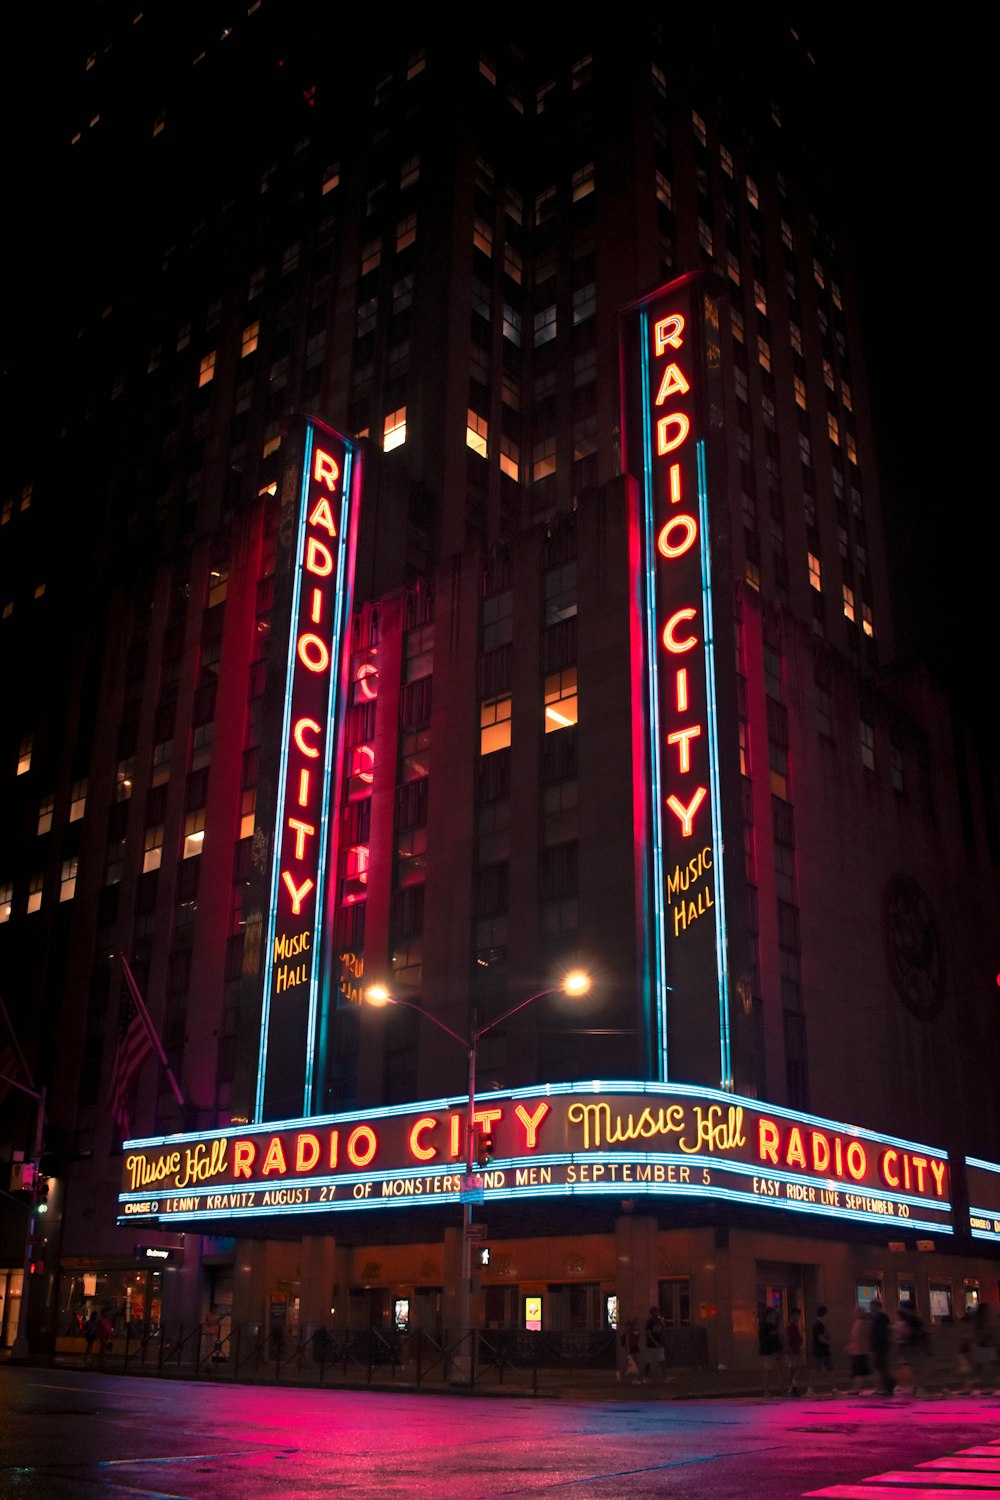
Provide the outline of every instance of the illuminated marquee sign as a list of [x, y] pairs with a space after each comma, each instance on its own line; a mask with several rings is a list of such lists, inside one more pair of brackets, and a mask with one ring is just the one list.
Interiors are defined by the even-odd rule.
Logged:
[[665, 286], [630, 310], [623, 345], [624, 425], [632, 474], [641, 477], [639, 630], [645, 682], [646, 806], [642, 818], [647, 845], [656, 1054], [660, 1077], [668, 1078], [668, 997], [685, 1006], [711, 982], [719, 998], [719, 1083], [731, 1087], [723, 872], [717, 736], [706, 441], [701, 277], [693, 274]]
[[[528, 1197], [656, 1194], [737, 1202], [907, 1230], [951, 1233], [949, 1168], [946, 1154], [924, 1146], [717, 1092], [689, 1087], [615, 1082], [597, 1085], [569, 1084], [491, 1094], [477, 1099], [476, 1120], [493, 1137], [495, 1158], [474, 1188], [486, 1203]], [[126, 1144], [119, 1221], [189, 1222], [461, 1201], [464, 1175], [464, 1101], [453, 1099]]]
[[972, 1236], [1000, 1243], [1000, 1164], [967, 1157], [965, 1161], [969, 1209], [969, 1230]]
[[336, 786], [339, 732], [343, 717], [360, 488], [360, 455], [351, 443], [316, 421], [306, 422], [294, 530], [290, 619], [266, 949], [258, 1079], [255, 1117], [260, 1120], [277, 1111], [287, 1115], [290, 1099], [301, 1096], [305, 1114], [313, 1107], [317, 1041], [324, 997], [324, 966], [329, 962], [322, 945], [326, 874], [330, 855], [333, 791]]

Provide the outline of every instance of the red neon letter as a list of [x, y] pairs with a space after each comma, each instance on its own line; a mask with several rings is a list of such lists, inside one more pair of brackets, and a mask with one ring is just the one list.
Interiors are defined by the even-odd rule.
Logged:
[[805, 1168], [806, 1161], [802, 1134], [798, 1126], [793, 1126], [790, 1130], [786, 1146], [786, 1163], [790, 1166], [794, 1165]]
[[336, 528], [328, 500], [321, 496], [308, 519], [310, 525], [320, 526], [327, 531], [331, 538], [335, 538], [337, 534]]
[[362, 769], [363, 758], [367, 758], [369, 767], [374, 768], [374, 751], [371, 745], [362, 745], [354, 748], [352, 753], [353, 757], [352, 774], [358, 779], [368, 783], [373, 782], [373, 769]]
[[311, 1133], [304, 1133], [297, 1136], [296, 1144], [295, 1167], [296, 1172], [308, 1172], [314, 1167], [319, 1159], [321, 1147], [318, 1137]]
[[314, 634], [305, 634], [299, 638], [297, 646], [297, 653], [304, 666], [309, 670], [315, 673], [323, 672], [328, 668], [330, 659], [329, 650], [321, 638]]
[[945, 1163], [932, 1160], [929, 1163], [931, 1172], [934, 1178], [936, 1190], [939, 1196], [943, 1196], [944, 1192]]
[[438, 1121], [433, 1117], [426, 1116], [418, 1119], [411, 1128], [409, 1139], [409, 1146], [411, 1153], [417, 1160], [424, 1161], [432, 1160], [438, 1154], [435, 1147], [422, 1145], [420, 1141], [420, 1135], [426, 1130], [434, 1127]]
[[868, 1165], [866, 1152], [861, 1143], [855, 1140], [848, 1145], [846, 1153], [846, 1163], [849, 1174], [856, 1180], [860, 1181], [865, 1177]]
[[758, 1123], [758, 1156], [761, 1161], [770, 1161], [773, 1165], [778, 1165], [778, 1152], [780, 1141], [779, 1129], [774, 1122], [766, 1118], [759, 1118]]
[[681, 499], [681, 466], [675, 463], [670, 466], [669, 474], [670, 492], [671, 503], [676, 505]]
[[[358, 668], [356, 674], [356, 680], [359, 684], [361, 693], [366, 700], [371, 701], [377, 697], [377, 682], [378, 672], [376, 667], [370, 663], [362, 663]], [[377, 679], [375, 683], [370, 685], [368, 679], [373, 677]]]
[[377, 1138], [373, 1129], [367, 1125], [359, 1125], [351, 1133], [347, 1142], [347, 1155], [353, 1165], [361, 1167], [369, 1164], [375, 1155], [377, 1147]]
[[233, 1170], [234, 1180], [243, 1177], [249, 1180], [251, 1176], [251, 1171], [256, 1153], [256, 1148], [253, 1141], [234, 1141], [234, 1165]]
[[490, 1109], [476, 1110], [474, 1113], [474, 1123], [483, 1127], [488, 1134], [493, 1124], [502, 1117], [502, 1110], [498, 1108], [496, 1109]]
[[[688, 417], [682, 413], [674, 413], [661, 417], [657, 422], [657, 453], [662, 456], [675, 449], [682, 444], [688, 435], [690, 427], [690, 422]], [[671, 426], [676, 427], [676, 433], [673, 437], [667, 436]]]
[[308, 537], [305, 565], [307, 569], [318, 576], [327, 576], [333, 571], [333, 560], [332, 555], [327, 547], [315, 537]]
[[677, 625], [680, 621], [692, 620], [696, 618], [697, 612], [694, 607], [687, 607], [675, 612], [665, 624], [662, 636], [664, 646], [672, 653], [679, 654], [687, 651], [695, 647], [697, 643], [697, 637], [692, 635], [680, 641], [675, 638], [674, 632]]
[[270, 1142], [262, 1168], [262, 1175], [268, 1175], [276, 1170], [281, 1176], [287, 1172], [287, 1165], [280, 1137], [273, 1137]]
[[900, 1187], [900, 1179], [898, 1175], [893, 1169], [898, 1166], [899, 1154], [894, 1148], [887, 1148], [882, 1154], [880, 1161], [881, 1176], [888, 1186], [896, 1188]]
[[310, 611], [310, 618], [312, 622], [317, 625], [321, 623], [322, 619], [323, 594], [319, 588], [314, 587], [312, 591], [312, 599]]
[[815, 1171], [825, 1173], [829, 1168], [831, 1153], [829, 1141], [822, 1133], [813, 1130], [811, 1134], [812, 1156], [812, 1166]]
[[675, 680], [676, 696], [676, 705], [679, 712], [685, 712], [688, 708], [688, 690], [687, 671], [684, 667], [677, 671]]
[[311, 747], [305, 743], [304, 734], [307, 729], [317, 735], [321, 734], [321, 727], [318, 722], [310, 718], [302, 718], [295, 723], [293, 731], [293, 738], [296, 746], [307, 758], [317, 758], [321, 755], [318, 747]]
[[339, 467], [333, 457], [317, 447], [315, 458], [313, 474], [314, 480], [326, 483], [328, 489], [333, 490], [340, 473]]
[[303, 807], [308, 805], [310, 776], [308, 769], [300, 770], [298, 800], [298, 804]]
[[520, 1104], [515, 1107], [515, 1114], [525, 1128], [525, 1149], [536, 1149], [538, 1129], [550, 1111], [551, 1107], [547, 1102], [542, 1101], [533, 1114], [529, 1114], [526, 1108]]
[[314, 882], [308, 878], [304, 881], [301, 887], [296, 887], [292, 875], [287, 871], [282, 871], [282, 878], [288, 890], [292, 900], [292, 914], [296, 916], [301, 914], [302, 901], [313, 887]]
[[660, 406], [668, 396], [674, 394], [686, 394], [690, 389], [689, 384], [676, 364], [670, 364], [665, 371], [654, 404]]
[[305, 857], [305, 840], [307, 836], [313, 836], [315, 832], [315, 827], [300, 820], [289, 818], [288, 826], [295, 831], [295, 858], [300, 860]]
[[667, 347], [680, 348], [683, 342], [680, 336], [683, 330], [685, 321], [682, 315], [674, 314], [657, 322], [654, 327], [656, 356], [664, 355]]
[[690, 771], [690, 746], [689, 741], [701, 735], [701, 728], [699, 724], [689, 728], [672, 732], [667, 737], [667, 744], [679, 744], [680, 773], [684, 774]]
[[[697, 524], [693, 517], [686, 514], [680, 514], [670, 519], [661, 529], [657, 542], [658, 549], [663, 556], [670, 558], [681, 556], [691, 547], [697, 536]], [[670, 535], [678, 527], [684, 534], [679, 542], [671, 544]]]
[[672, 793], [667, 799], [667, 805], [681, 821], [683, 837], [688, 837], [692, 835], [693, 829], [693, 817], [707, 794], [707, 788], [699, 787], [696, 791], [689, 805], [685, 808], [676, 796]]

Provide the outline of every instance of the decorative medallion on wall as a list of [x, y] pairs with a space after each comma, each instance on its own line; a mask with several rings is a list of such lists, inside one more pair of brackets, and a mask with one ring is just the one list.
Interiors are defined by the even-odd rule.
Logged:
[[919, 1020], [929, 1020], [941, 1010], [944, 1002], [942, 952], [930, 900], [918, 882], [908, 876], [896, 875], [887, 883], [883, 897], [883, 934], [887, 964], [894, 984], [906, 1008]]
[[583, 1272], [585, 1268], [585, 1261], [583, 1256], [578, 1254], [570, 1254], [566, 1256], [565, 1265], [565, 1270], [567, 1274], [579, 1274]]

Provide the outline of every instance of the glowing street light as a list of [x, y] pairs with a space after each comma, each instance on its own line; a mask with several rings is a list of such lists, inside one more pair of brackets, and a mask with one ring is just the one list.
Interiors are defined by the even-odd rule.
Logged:
[[[476, 1165], [475, 1114], [477, 1050], [481, 1037], [532, 1003], [555, 993], [564, 993], [573, 998], [583, 996], [591, 989], [591, 978], [585, 970], [573, 969], [565, 975], [560, 983], [532, 994], [483, 1026], [472, 1030], [465, 1038], [421, 1005], [391, 993], [386, 985], [379, 983], [369, 986], [364, 993], [365, 1002], [376, 1007], [395, 1005], [413, 1010], [450, 1037], [466, 1050], [468, 1062], [468, 1080], [465, 1131], [465, 1163], [461, 1247], [461, 1275], [459, 1285], [459, 1330], [461, 1343], [470, 1332], [471, 1282], [470, 1251], [470, 1228], [472, 1217], [471, 1181]], [[472, 1366], [469, 1361], [470, 1380]]]

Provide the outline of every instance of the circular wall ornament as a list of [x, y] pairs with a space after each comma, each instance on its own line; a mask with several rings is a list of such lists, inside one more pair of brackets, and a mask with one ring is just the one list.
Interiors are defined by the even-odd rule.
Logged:
[[929, 1020], [939, 1012], [944, 1002], [943, 981], [943, 958], [930, 900], [920, 884], [909, 876], [896, 875], [887, 883], [883, 897], [883, 934], [887, 964], [894, 984], [905, 1006], [919, 1020]]

